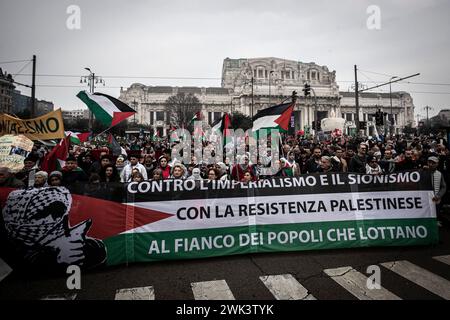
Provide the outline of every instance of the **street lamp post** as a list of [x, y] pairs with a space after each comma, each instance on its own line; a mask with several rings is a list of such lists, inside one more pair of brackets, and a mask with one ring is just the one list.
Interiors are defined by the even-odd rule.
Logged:
[[392, 136], [394, 129], [394, 122], [393, 111], [392, 98], [391, 81], [396, 78], [399, 78], [396, 76], [394, 76], [390, 78], [389, 86], [390, 90], [389, 93], [390, 91], [389, 97], [390, 95], [390, 135]]
[[[86, 70], [90, 73], [89, 76], [82, 76], [80, 80], [80, 83], [87, 83], [91, 94], [94, 94], [95, 88], [95, 84], [101, 83], [104, 87], [105, 86], [105, 82], [100, 76], [96, 76], [94, 72], [92, 72], [90, 68], [86, 67], [85, 70]], [[89, 111], [89, 131], [92, 131], [93, 125], [93, 116], [92, 111]]]
[[427, 127], [430, 127], [429, 118], [429, 113], [428, 115], [429, 110], [432, 110], [432, 107], [427, 106], [423, 108], [426, 110], [427, 122]]

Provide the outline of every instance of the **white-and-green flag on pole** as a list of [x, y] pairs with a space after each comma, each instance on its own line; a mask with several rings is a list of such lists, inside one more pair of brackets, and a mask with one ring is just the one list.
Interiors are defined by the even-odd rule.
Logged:
[[91, 94], [86, 91], [82, 91], [77, 94], [77, 97], [81, 99], [93, 113], [96, 119], [106, 126], [111, 127], [116, 125], [127, 118], [135, 114], [136, 111], [121, 101], [113, 97], [101, 93], [97, 93]]

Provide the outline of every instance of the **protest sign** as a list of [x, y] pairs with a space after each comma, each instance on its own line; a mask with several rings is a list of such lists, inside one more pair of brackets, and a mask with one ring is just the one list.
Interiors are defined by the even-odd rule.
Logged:
[[[433, 194], [429, 172], [405, 172], [390, 175], [322, 174], [262, 180], [248, 183], [233, 181], [220, 181], [168, 180], [136, 182], [114, 188], [110, 185], [82, 185], [70, 195], [65, 188], [43, 188], [33, 197], [29, 191], [15, 191], [10, 194], [4, 211], [5, 225], [9, 237], [23, 237], [22, 227], [33, 228], [25, 216], [11, 209], [26, 207], [32, 211], [30, 204], [41, 207], [43, 212], [48, 208], [61, 208], [62, 212], [56, 222], [57, 228], [47, 227], [54, 235], [40, 234], [33, 243], [29, 238], [33, 233], [31, 229], [26, 232], [28, 238], [24, 240], [24, 247], [30, 250], [38, 248], [43, 252], [57, 250], [73, 250], [72, 241], [89, 248], [96, 254], [95, 262], [100, 264], [99, 259], [110, 265], [131, 262], [199, 258], [250, 253], [346, 248], [374, 246], [399, 246], [435, 244], [438, 240], [435, 205], [432, 201]], [[47, 240], [63, 237], [60, 241], [52, 240], [50, 247]], [[57, 207], [52, 201], [65, 204]], [[34, 245], [27, 248], [26, 241]], [[43, 231], [40, 223], [38, 230]]]
[[32, 140], [44, 140], [64, 138], [64, 127], [61, 110], [59, 109], [48, 113], [40, 117], [31, 119], [19, 119], [6, 114], [0, 114], [0, 135], [4, 135], [9, 134], [18, 135], [22, 134]]
[[33, 141], [29, 139], [23, 135], [5, 135], [0, 137], [0, 167], [5, 167], [9, 168], [13, 172], [18, 172], [23, 168], [24, 164], [24, 160], [31, 151], [33, 146]]

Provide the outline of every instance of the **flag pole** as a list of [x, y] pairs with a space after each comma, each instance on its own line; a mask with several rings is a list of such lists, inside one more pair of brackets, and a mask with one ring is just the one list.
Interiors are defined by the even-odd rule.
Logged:
[[110, 127], [105, 130], [94, 136], [91, 140], [92, 140], [96, 141], [94, 140], [99, 136], [112, 128], [113, 127]]

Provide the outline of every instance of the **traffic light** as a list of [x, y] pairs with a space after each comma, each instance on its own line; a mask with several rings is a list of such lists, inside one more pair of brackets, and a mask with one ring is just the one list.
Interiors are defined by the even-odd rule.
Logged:
[[304, 96], [306, 97], [310, 96], [310, 94], [311, 88], [309, 84], [305, 83], [304, 87], [305, 88], [301, 90], [304, 92]]
[[360, 128], [361, 130], [365, 130], [367, 129], [367, 125], [366, 121], [360, 121]]
[[319, 120], [315, 120], [317, 121], [312, 121], [312, 129], [316, 131], [321, 131], [321, 121]]

